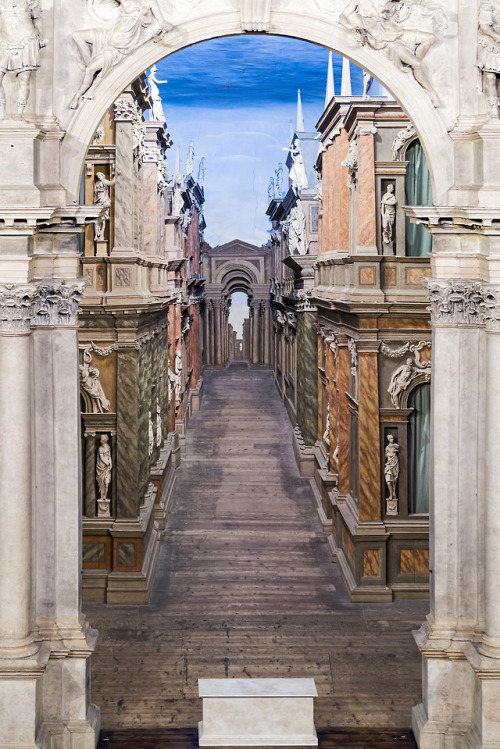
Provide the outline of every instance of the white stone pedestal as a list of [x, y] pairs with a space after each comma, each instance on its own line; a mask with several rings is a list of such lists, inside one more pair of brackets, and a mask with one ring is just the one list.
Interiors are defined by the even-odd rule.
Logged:
[[283, 746], [298, 745], [317, 746], [318, 742], [313, 719], [313, 698], [318, 696], [314, 679], [199, 679], [199, 695], [203, 700], [203, 721], [199, 723], [199, 746]]

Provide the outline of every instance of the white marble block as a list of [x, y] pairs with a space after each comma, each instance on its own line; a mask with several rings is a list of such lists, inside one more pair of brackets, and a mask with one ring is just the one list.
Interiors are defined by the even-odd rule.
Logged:
[[199, 746], [280, 746], [297, 745], [318, 746], [318, 740], [314, 726], [313, 709], [313, 698], [318, 696], [314, 679], [199, 679], [199, 695], [203, 700], [203, 720], [199, 724]]

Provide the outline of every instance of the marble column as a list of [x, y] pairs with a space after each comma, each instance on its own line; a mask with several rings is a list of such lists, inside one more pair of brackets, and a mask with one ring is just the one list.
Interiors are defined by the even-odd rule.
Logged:
[[[116, 510], [118, 518], [137, 518], [139, 505], [142, 498], [140, 494], [139, 479], [140, 470], [139, 417], [138, 353], [132, 342], [129, 348], [122, 346], [117, 353], [117, 381], [119, 391], [117, 401], [117, 462], [116, 466], [117, 484]], [[170, 420], [171, 432], [175, 427], [175, 421], [173, 429]]]
[[216, 303], [215, 312], [215, 325], [216, 329], [215, 342], [215, 363], [220, 366], [223, 362], [222, 325], [222, 313], [221, 304], [220, 300]]
[[347, 341], [346, 336], [339, 336], [337, 351], [338, 383], [339, 396], [338, 405], [338, 424], [339, 446], [338, 477], [339, 492], [343, 494], [349, 494], [349, 409], [347, 395], [349, 391], [349, 383], [350, 357], [347, 345]]
[[381, 469], [380, 460], [378, 370], [378, 341], [358, 341], [359, 374], [359, 516], [361, 521], [376, 521], [381, 520], [381, 509], [380, 486]]
[[252, 364], [258, 365], [260, 363], [259, 356], [260, 332], [260, 309], [258, 301], [255, 301], [253, 309], [253, 335], [252, 358]]
[[271, 366], [271, 348], [270, 344], [271, 326], [271, 322], [270, 305], [267, 300], [265, 308], [264, 321], [264, 354], [263, 363], [267, 365]]
[[116, 153], [115, 169], [116, 173], [114, 211], [115, 218], [114, 223], [115, 230], [113, 255], [124, 251], [128, 253], [133, 252], [135, 229], [135, 223], [136, 203], [135, 198], [136, 172], [134, 160], [134, 122], [137, 118], [138, 114], [137, 106], [131, 94], [125, 94], [115, 102], [114, 110]]
[[[32, 287], [0, 286], [0, 396], [2, 404], [0, 415], [0, 524], [2, 530], [2, 542], [0, 546], [0, 659], [33, 654], [39, 648], [33, 643], [31, 606], [32, 598], [31, 558], [32, 552], [32, 505], [31, 452], [32, 446], [31, 417], [32, 411], [31, 388], [31, 344], [30, 337], [31, 301], [36, 289]], [[18, 737], [11, 735], [12, 741]]]
[[311, 446], [315, 444], [317, 436], [318, 389], [317, 370], [317, 340], [316, 323], [317, 315], [316, 311], [298, 311], [297, 318], [297, 328], [296, 345], [298, 353], [297, 360], [296, 394], [297, 402], [297, 422], [306, 445]]
[[97, 502], [96, 490], [96, 432], [86, 431], [85, 435], [85, 504], [84, 513], [86, 517], [96, 517], [96, 500]]

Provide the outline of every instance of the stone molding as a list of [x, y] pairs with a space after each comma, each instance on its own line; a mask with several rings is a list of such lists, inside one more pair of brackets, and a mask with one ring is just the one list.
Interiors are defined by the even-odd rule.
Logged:
[[0, 332], [15, 333], [28, 333], [31, 327], [57, 327], [76, 326], [80, 307], [80, 301], [85, 285], [84, 281], [71, 284], [54, 281], [43, 281], [32, 285], [0, 285]]

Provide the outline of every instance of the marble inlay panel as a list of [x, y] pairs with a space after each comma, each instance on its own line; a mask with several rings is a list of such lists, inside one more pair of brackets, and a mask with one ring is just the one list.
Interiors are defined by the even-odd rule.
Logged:
[[127, 543], [120, 543], [118, 546], [118, 567], [130, 567], [135, 566], [136, 562], [136, 549], [135, 544]]
[[400, 574], [428, 574], [430, 569], [430, 553], [428, 549], [401, 549], [400, 554]]
[[384, 286], [396, 286], [396, 268], [384, 268]]
[[359, 363], [360, 390], [359, 399], [359, 507], [361, 520], [381, 520], [380, 479], [379, 422], [378, 365], [376, 352], [359, 352]]
[[93, 562], [105, 562], [105, 543], [96, 543], [84, 542], [82, 545], [82, 555], [84, 563]]
[[358, 141], [358, 174], [362, 176], [358, 185], [358, 244], [361, 246], [368, 246], [375, 247], [377, 243], [376, 220], [376, 202], [375, 197], [376, 193], [375, 184], [374, 153], [374, 139], [372, 134], [364, 134], [359, 136]]
[[123, 349], [118, 352], [117, 371], [117, 383], [119, 396], [117, 404], [117, 464], [116, 468], [117, 486], [117, 517], [136, 517], [143, 497], [139, 497], [138, 484], [139, 469], [138, 452], [138, 413], [137, 352], [133, 349]]
[[359, 277], [361, 285], [375, 285], [376, 276], [374, 267], [361, 267], [359, 271]]
[[342, 528], [342, 545], [348, 559], [350, 563], [352, 571], [355, 571], [355, 549], [354, 544], [350, 535], [346, 527], [344, 525]]
[[368, 550], [363, 550], [363, 577], [380, 577], [380, 550], [376, 549], [372, 549]]
[[421, 285], [421, 280], [423, 277], [427, 277], [431, 275], [431, 268], [426, 268], [415, 267], [413, 268], [406, 268], [405, 279], [406, 284], [411, 285]]

